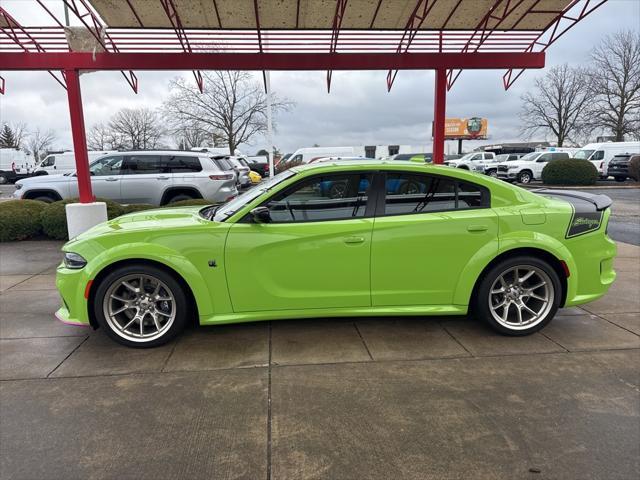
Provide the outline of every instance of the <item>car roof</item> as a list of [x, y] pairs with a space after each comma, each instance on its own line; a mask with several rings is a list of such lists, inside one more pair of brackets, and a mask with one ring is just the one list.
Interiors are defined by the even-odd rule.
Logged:
[[178, 150], [172, 150], [169, 149], [165, 150], [142, 150], [120, 151], [112, 151], [104, 154], [106, 155], [115, 154], [124, 154], [131, 155], [129, 154], [142, 155], [157, 155], [190, 156], [198, 156], [198, 154], [202, 154], [204, 156], [209, 156], [207, 152], [190, 151]]

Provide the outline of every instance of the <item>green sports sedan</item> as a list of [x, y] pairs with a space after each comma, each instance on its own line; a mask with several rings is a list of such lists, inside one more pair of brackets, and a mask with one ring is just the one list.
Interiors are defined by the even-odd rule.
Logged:
[[176, 208], [132, 213], [96, 226], [64, 245], [64, 262], [57, 268], [57, 284], [63, 303], [56, 316], [63, 322], [101, 327], [118, 343], [134, 347], [153, 347], [175, 338], [192, 319], [203, 325], [308, 317], [464, 315], [470, 313], [504, 335], [526, 335], [541, 329], [552, 319], [558, 308], [587, 303], [604, 295], [617, 276], [612, 267], [617, 248], [606, 232], [611, 202], [607, 196], [542, 189], [534, 193], [492, 178], [458, 169], [405, 162], [360, 161], [313, 164], [284, 171], [222, 206]]

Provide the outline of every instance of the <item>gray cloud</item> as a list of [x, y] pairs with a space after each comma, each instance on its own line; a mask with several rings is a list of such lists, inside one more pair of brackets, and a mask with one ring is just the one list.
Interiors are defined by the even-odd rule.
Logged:
[[[278, 116], [275, 143], [282, 151], [289, 151], [316, 143], [324, 145], [403, 144], [426, 145], [431, 144], [431, 122], [433, 114], [433, 73], [428, 71], [401, 71], [391, 92], [386, 92], [386, 72], [334, 72], [331, 95], [326, 93], [326, 72], [272, 72], [272, 87], [277, 94], [296, 102], [296, 108]], [[447, 116], [457, 117], [478, 116], [488, 117], [491, 141], [500, 142], [518, 139], [518, 114], [521, 94], [531, 88], [534, 78], [543, 71], [527, 71], [507, 93], [502, 87], [502, 71], [464, 71], [447, 97]], [[7, 85], [7, 94], [0, 97], [0, 121], [25, 121], [33, 128], [54, 129], [58, 134], [60, 147], [72, 147], [66, 93], [48, 74], [40, 72], [3, 72]], [[140, 82], [140, 93], [135, 95], [118, 72], [95, 72], [81, 76], [86, 127], [107, 120], [119, 108], [142, 106], [159, 107], [166, 94], [168, 81], [179, 73], [174, 72], [136, 72]], [[547, 66], [568, 62], [577, 66], [588, 61], [589, 52], [604, 36], [623, 28], [640, 29], [640, 0], [611, 0], [596, 12], [575, 27], [550, 48], [547, 54]], [[32, 2], [17, 0], [3, 0], [3, 6], [21, 21], [28, 24], [45, 23], [47, 19]], [[253, 144], [242, 146], [251, 154], [264, 146], [265, 140], [259, 137]], [[476, 142], [466, 142], [465, 147], [472, 148]], [[50, 2], [51, 6], [59, 8], [58, 2]], [[455, 147], [452, 141], [448, 147], [452, 152]], [[190, 72], [181, 73], [190, 79]], [[261, 81], [261, 75], [257, 74], [256, 81]]]

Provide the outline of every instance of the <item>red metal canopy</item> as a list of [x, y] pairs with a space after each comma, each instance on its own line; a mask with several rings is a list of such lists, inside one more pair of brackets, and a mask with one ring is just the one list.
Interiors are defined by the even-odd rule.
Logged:
[[[44, 26], [22, 25], [4, 8], [0, 10], [0, 70], [48, 70], [68, 91], [81, 201], [92, 201], [89, 178], [78, 72], [82, 70], [121, 70], [129, 85], [137, 92], [139, 82], [133, 70], [193, 70], [199, 89], [203, 88], [201, 70], [326, 70], [329, 91], [332, 70], [388, 70], [387, 87], [391, 89], [399, 69], [436, 69], [433, 156], [435, 163], [442, 163], [444, 152], [444, 126], [446, 89], [451, 88], [463, 69], [505, 69], [504, 87], [508, 89], [526, 68], [544, 68], [545, 50], [579, 21], [604, 4], [606, 0], [235, 0], [101, 0], [62, 0], [74, 17], [76, 27], [66, 27], [42, 0], [31, 0], [32, 8], [40, 8], [50, 16], [53, 24]], [[4, 80], [0, 75], [0, 94], [6, 91]]]

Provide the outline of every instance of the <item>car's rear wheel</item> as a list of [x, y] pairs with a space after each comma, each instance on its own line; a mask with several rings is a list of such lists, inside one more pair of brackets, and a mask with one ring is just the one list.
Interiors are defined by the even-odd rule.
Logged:
[[524, 171], [519, 173], [517, 178], [519, 183], [525, 184], [529, 184], [532, 180], [532, 176], [531, 172], [527, 171]]
[[626, 179], [626, 177], [620, 176], [616, 176], [615, 179], [616, 182], [624, 182]]
[[167, 204], [169, 204], [181, 201], [191, 200], [196, 198], [195, 196], [184, 193], [180, 193], [173, 196], [168, 200]]
[[475, 312], [494, 329], [503, 334], [514, 336], [528, 335], [541, 329], [551, 321], [558, 309], [561, 296], [561, 284], [557, 273], [548, 263], [532, 257], [523, 256], [504, 260], [495, 265], [485, 274], [480, 283], [475, 301]]
[[188, 302], [186, 294], [180, 284], [172, 275], [157, 267], [146, 265], [130, 265], [118, 269], [108, 274], [98, 285], [94, 299], [94, 312], [99, 325], [104, 328], [109, 336], [117, 342], [126, 346], [142, 348], [154, 347], [167, 343], [183, 330], [187, 321]]
[[0, 185], [7, 184], [8, 182], [8, 178], [4, 174], [0, 174]]

